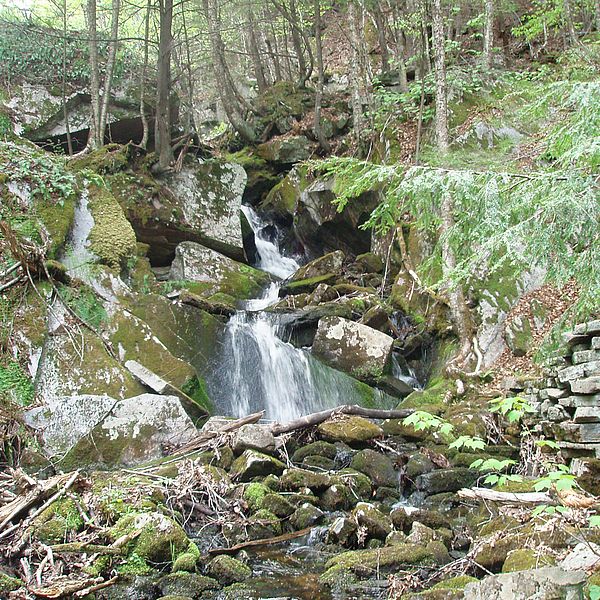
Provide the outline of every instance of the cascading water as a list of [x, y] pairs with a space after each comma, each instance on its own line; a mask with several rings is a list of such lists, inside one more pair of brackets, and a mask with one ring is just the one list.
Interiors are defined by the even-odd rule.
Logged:
[[[330, 368], [313, 358], [307, 350], [299, 349], [281, 339], [286, 334], [277, 314], [263, 311], [278, 300], [280, 283], [272, 283], [265, 291], [261, 298], [248, 301], [230, 320], [227, 326], [218, 362], [219, 368], [208, 382], [209, 392], [219, 412], [240, 417], [263, 409], [267, 418], [282, 421], [292, 419], [301, 415], [349, 403], [358, 403], [368, 387], [343, 373]], [[277, 245], [264, 235], [265, 225], [250, 207], [242, 207], [254, 232], [259, 259], [258, 266], [278, 277], [289, 277], [300, 266], [294, 259], [282, 256]]]

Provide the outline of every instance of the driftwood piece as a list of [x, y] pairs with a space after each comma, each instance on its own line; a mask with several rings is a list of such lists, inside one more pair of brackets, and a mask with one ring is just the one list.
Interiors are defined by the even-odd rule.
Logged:
[[209, 550], [209, 554], [215, 555], [216, 554], [228, 554], [235, 553], [245, 548], [261, 546], [272, 545], [285, 542], [305, 535], [311, 531], [313, 527], [309, 527], [295, 532], [289, 533], [274, 537], [248, 541], [233, 546], [228, 548], [216, 548]]
[[366, 408], [356, 405], [343, 405], [338, 407], [304, 416], [294, 420], [284, 423], [272, 423], [271, 430], [274, 435], [290, 432], [294, 430], [319, 424], [325, 421], [331, 417], [340, 414], [364, 416], [362, 417], [381, 419], [399, 419], [407, 417], [415, 411], [412, 409], [402, 409], [394, 410], [372, 409]]
[[511, 492], [502, 492], [485, 488], [474, 487], [476, 488], [464, 488], [458, 491], [458, 497], [466, 499], [479, 500], [513, 504], [545, 504], [554, 505], [558, 503], [549, 494], [542, 492], [525, 492], [521, 493]]
[[[101, 578], [96, 578], [92, 579], [68, 580], [53, 583], [45, 587], [31, 587], [28, 591], [37, 597], [48, 598], [73, 597], [78, 592], [105, 583]], [[113, 577], [113, 584], [117, 580]]]

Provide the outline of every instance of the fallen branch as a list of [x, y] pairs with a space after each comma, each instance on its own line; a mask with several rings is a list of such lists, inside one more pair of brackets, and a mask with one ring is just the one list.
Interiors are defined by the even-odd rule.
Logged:
[[46, 587], [29, 588], [29, 592], [38, 597], [47, 598], [59, 598], [64, 596], [68, 597], [75, 594], [80, 591], [88, 589], [93, 586], [105, 583], [101, 578], [94, 578], [96, 579], [74, 580], [67, 580], [63, 582], [57, 582]]
[[4, 284], [0, 286], [0, 292], [2, 292], [23, 280], [22, 276], [18, 276]]
[[55, 553], [59, 554], [74, 553], [96, 554], [113, 555], [121, 555], [125, 554], [125, 550], [119, 547], [107, 546], [83, 542], [73, 542], [61, 544], [51, 546], [51, 550]]
[[373, 409], [366, 408], [356, 405], [343, 405], [335, 408], [310, 414], [285, 423], [272, 423], [271, 430], [274, 435], [290, 432], [294, 430], [319, 424], [325, 421], [331, 417], [338, 414], [355, 415], [371, 418], [380, 419], [399, 419], [407, 417], [415, 411], [412, 409], [399, 409], [395, 410]]
[[502, 492], [489, 489], [476, 487], [477, 488], [464, 488], [458, 491], [459, 498], [515, 504], [543, 504], [556, 505], [557, 503], [549, 494], [541, 492], [525, 492], [521, 493], [507, 492]]
[[273, 545], [291, 540], [305, 535], [311, 531], [313, 527], [309, 527], [295, 532], [289, 533], [274, 537], [248, 541], [233, 546], [228, 548], [216, 548], [209, 550], [209, 554], [230, 554], [238, 552], [240, 550], [250, 547]]
[[205, 446], [208, 442], [217, 437], [224, 434], [229, 433], [238, 429], [245, 424], [250, 424], [258, 422], [264, 415], [264, 411], [261, 411], [236, 420], [226, 425], [217, 431], [209, 431], [202, 433], [180, 448], [171, 454], [174, 456], [179, 456], [193, 452], [198, 450]]

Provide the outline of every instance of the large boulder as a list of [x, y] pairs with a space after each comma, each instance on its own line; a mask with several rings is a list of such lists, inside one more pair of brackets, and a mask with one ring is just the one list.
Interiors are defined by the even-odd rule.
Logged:
[[166, 178], [166, 185], [172, 193], [176, 204], [184, 221], [193, 231], [199, 242], [213, 249], [239, 260], [244, 260], [242, 232], [240, 213], [243, 194], [247, 179], [246, 173], [241, 165], [215, 160], [211, 160], [196, 164], [187, 164], [179, 172], [170, 174]]
[[547, 600], [575, 600], [583, 597], [583, 589], [586, 579], [585, 571], [575, 571], [569, 572], [557, 567], [548, 567], [544, 568], [528, 570], [489, 576], [480, 581], [468, 584], [464, 590], [464, 600], [486, 600], [490, 598], [509, 598], [513, 600], [528, 600], [532, 599]]
[[338, 250], [327, 254], [316, 259], [299, 268], [294, 274], [290, 280], [294, 281], [302, 280], [330, 274], [339, 274], [342, 268], [345, 256], [343, 252]]
[[136, 397], [120, 400], [105, 396], [79, 395], [57, 398], [53, 404], [31, 409], [26, 414], [27, 424], [40, 431], [43, 442], [43, 449], [48, 456], [65, 456], [65, 464], [73, 466], [102, 464], [107, 466], [130, 465], [162, 456], [165, 448], [178, 446], [189, 442], [196, 434], [196, 428], [183, 409], [178, 397], [143, 394]]
[[177, 246], [170, 273], [170, 280], [185, 280], [195, 282], [192, 291], [208, 295], [219, 293], [226, 294], [236, 299], [246, 299], [256, 296], [269, 280], [269, 276], [263, 272], [231, 259], [211, 249], [194, 242], [183, 242]]
[[327, 440], [335, 442], [343, 442], [351, 445], [357, 443], [363, 443], [375, 438], [382, 436], [383, 432], [381, 428], [369, 420], [359, 416], [345, 416], [340, 418], [330, 419], [320, 424], [317, 428], [320, 436]]
[[393, 338], [373, 328], [339, 317], [327, 317], [320, 320], [312, 349], [313, 355], [332, 367], [344, 371], [361, 380], [370, 381], [375, 381], [383, 375], [389, 363], [393, 342]]
[[292, 165], [308, 159], [316, 149], [316, 145], [308, 140], [305, 136], [292, 136], [288, 137], [274, 138], [258, 146], [257, 151], [258, 155], [268, 162], [284, 167], [288, 167]]

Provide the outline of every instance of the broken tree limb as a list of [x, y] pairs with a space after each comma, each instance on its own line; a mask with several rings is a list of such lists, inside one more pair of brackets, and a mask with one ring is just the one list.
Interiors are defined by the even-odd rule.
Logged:
[[394, 410], [372, 409], [366, 408], [356, 405], [343, 405], [335, 408], [310, 414], [285, 423], [273, 423], [271, 426], [271, 432], [276, 435], [319, 424], [325, 421], [331, 417], [339, 414], [364, 416], [362, 417], [381, 419], [399, 419], [407, 417], [415, 411], [412, 409], [400, 409]]
[[70, 543], [65, 543], [51, 546], [51, 550], [56, 554], [74, 553], [99, 554], [110, 555], [121, 555], [125, 554], [125, 549], [117, 547], [100, 545], [96, 544], [81, 542], [74, 542]]
[[273, 545], [291, 540], [305, 535], [311, 531], [313, 527], [310, 527], [294, 532], [281, 535], [276, 537], [247, 541], [228, 548], [216, 548], [209, 550], [209, 554], [215, 555], [216, 554], [229, 554], [238, 552], [238, 551], [249, 547], [253, 547], [269, 545]]
[[476, 488], [464, 488], [458, 491], [458, 495], [460, 498], [476, 500], [489, 501], [514, 504], [546, 504], [553, 505], [557, 504], [556, 500], [552, 498], [549, 494], [541, 492], [502, 492], [485, 488], [474, 487]]
[[196, 437], [185, 445], [180, 448], [171, 455], [175, 456], [180, 456], [200, 449], [213, 439], [219, 436], [239, 429], [242, 425], [256, 423], [264, 416], [264, 411], [261, 411], [236, 420], [235, 420], [219, 429], [218, 431], [208, 431], [201, 433]]

